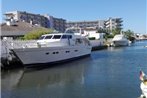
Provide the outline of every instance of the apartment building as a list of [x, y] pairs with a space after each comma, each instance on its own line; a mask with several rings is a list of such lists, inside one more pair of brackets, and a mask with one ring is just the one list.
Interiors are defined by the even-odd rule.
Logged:
[[109, 29], [107, 30], [112, 30], [118, 28], [118, 29], [122, 29], [122, 21], [123, 23], [122, 18], [112, 18], [110, 17], [109, 19], [105, 21], [105, 28]]
[[83, 28], [92, 27], [96, 27], [98, 30], [100, 28], [105, 29], [112, 30], [116, 28], [120, 28], [121, 30], [122, 26], [122, 22], [123, 22], [121, 18], [110, 18], [106, 20], [102, 20], [90, 21], [83, 21], [71, 22], [67, 22], [66, 26], [67, 28], [72, 27], [79, 27]]
[[36, 25], [41, 26], [47, 28], [51, 28], [61, 32], [64, 32], [65, 30], [66, 20], [61, 18], [56, 18], [52, 16], [46, 15], [34, 14], [23, 11], [13, 11], [11, 12], [7, 12], [4, 14], [6, 18], [6, 20], [5, 18], [6, 22], [13, 21], [11, 20], [15, 21], [13, 20], [17, 21], [21, 21], [29, 23], [33, 25]]
[[104, 20], [98, 20], [96, 21], [83, 21], [71, 22], [67, 22], [66, 26], [67, 28], [72, 27], [78, 27], [85, 28], [89, 27], [102, 28], [104, 27]]
[[122, 18], [114, 18], [110, 17], [109, 19], [103, 20], [87, 21], [83, 21], [71, 22], [67, 22], [66, 24], [66, 20], [61, 18], [56, 18], [52, 16], [45, 14], [47, 15], [34, 14], [23, 11], [14, 11], [10, 12], [6, 12], [4, 15], [6, 16], [6, 23], [7, 21], [10, 26], [10, 21], [14, 23], [16, 21], [21, 21], [29, 23], [33, 25], [36, 25], [41, 26], [47, 28], [51, 28], [61, 32], [64, 32], [66, 28], [75, 27], [87, 28], [88, 27], [94, 27], [98, 29], [102, 28], [103, 29], [107, 29], [111, 31], [112, 30], [116, 28], [117, 28], [121, 29], [122, 27]]
[[50, 22], [50, 28], [54, 29], [58, 31], [64, 32], [66, 28], [66, 20], [61, 18], [56, 18], [52, 16], [46, 15], [43, 16], [47, 17]]
[[13, 11], [11, 12], [7, 12], [5, 13], [6, 19], [6, 21], [12, 20], [12, 19], [16, 21], [21, 21], [29, 23], [33, 25], [37, 25], [48, 28], [49, 26], [49, 22], [47, 18], [39, 14], [36, 14], [28, 13], [24, 11], [25, 12], [17, 11]]

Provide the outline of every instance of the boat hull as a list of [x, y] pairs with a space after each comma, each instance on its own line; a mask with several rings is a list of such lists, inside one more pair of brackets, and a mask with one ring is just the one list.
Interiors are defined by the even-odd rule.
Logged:
[[30, 66], [43, 65], [47, 65], [59, 63], [64, 62], [75, 59], [86, 56], [91, 54], [91, 46], [85, 46], [87, 47], [83, 46], [84, 47], [78, 46], [67, 46], [63, 47], [53, 47], [37, 48], [33, 48], [17, 49], [12, 49], [13, 53], [18, 57], [16, 58], [19, 58], [23, 65], [28, 67]]
[[115, 46], [127, 46], [129, 42], [127, 38], [123, 35], [121, 34], [117, 34], [117, 36], [116, 34], [112, 40], [112, 45]]
[[125, 41], [117, 40], [119, 41], [113, 41], [113, 46], [127, 46], [128, 45], [128, 41], [126, 40], [127, 41], [123, 40]]
[[90, 54], [86, 54], [88, 55], [84, 55], [77, 57], [71, 58], [58, 61], [51, 62], [43, 63], [38, 63], [28, 64], [24, 64], [24, 66], [28, 68], [31, 68], [38, 67], [36, 68], [40, 67], [38, 68], [42, 67], [40, 68], [44, 67], [42, 68], [47, 67], [52, 67], [52, 66], [66, 63], [72, 61], [82, 58], [90, 56]]

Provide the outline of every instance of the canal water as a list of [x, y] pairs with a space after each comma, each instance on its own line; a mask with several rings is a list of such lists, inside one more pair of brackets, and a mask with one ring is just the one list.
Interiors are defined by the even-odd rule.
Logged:
[[141, 92], [140, 88], [139, 71], [142, 70], [147, 74], [147, 49], [143, 46], [147, 45], [147, 41], [139, 41], [127, 47], [119, 47], [115, 48], [110, 46], [108, 49], [96, 51], [92, 52], [91, 56], [85, 58], [70, 62], [43, 69], [19, 69], [6, 71], [1, 73], [1, 97], [4, 98], [137, 98], [140, 96]]

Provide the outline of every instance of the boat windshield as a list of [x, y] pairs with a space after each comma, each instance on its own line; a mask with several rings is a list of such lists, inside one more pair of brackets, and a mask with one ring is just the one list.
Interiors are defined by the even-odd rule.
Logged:
[[42, 36], [38, 39], [40, 40], [44, 39], [45, 36]]
[[54, 35], [52, 39], [60, 39], [61, 37], [61, 35]]
[[46, 36], [45, 39], [51, 39], [52, 37], [52, 35], [48, 35], [50, 36]]

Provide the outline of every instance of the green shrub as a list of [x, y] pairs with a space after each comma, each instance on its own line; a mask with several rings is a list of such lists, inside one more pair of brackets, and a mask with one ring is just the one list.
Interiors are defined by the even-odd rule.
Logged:
[[112, 34], [105, 34], [104, 37], [106, 41], [108, 38], [113, 38], [115, 36]]
[[110, 34], [106, 37], [109, 38], [113, 38], [115, 36], [111, 34]]
[[41, 35], [46, 34], [53, 32], [53, 30], [51, 29], [37, 29], [35, 30], [34, 30], [30, 32], [29, 32], [21, 39], [28, 40], [33, 40], [38, 39]]

